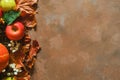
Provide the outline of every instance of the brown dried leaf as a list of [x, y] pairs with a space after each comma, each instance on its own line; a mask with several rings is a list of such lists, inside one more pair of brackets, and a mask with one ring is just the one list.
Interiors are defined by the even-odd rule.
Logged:
[[32, 60], [26, 63], [27, 67], [27, 68], [32, 69], [33, 66], [36, 60], [36, 58], [33, 58]]
[[31, 69], [32, 68], [34, 64], [36, 59], [35, 58], [35, 57], [37, 54], [40, 48], [38, 41], [34, 40], [33, 39], [32, 45], [31, 45], [29, 53], [27, 57], [26, 58], [25, 62], [27, 66], [27, 67]]
[[22, 40], [23, 44], [22, 48], [23, 50], [22, 49], [23, 53], [25, 53], [29, 52], [30, 47], [31, 43], [30, 45], [31, 41], [31, 39], [29, 35], [27, 34], [25, 34], [23, 41]]
[[18, 20], [23, 23], [24, 23], [25, 26], [31, 28], [35, 27], [37, 23], [36, 20], [35, 15], [27, 15], [24, 17], [22, 17]]
[[25, 34], [24, 39], [24, 43], [27, 44], [31, 42], [31, 38], [29, 34]]
[[28, 59], [26, 60], [31, 61], [33, 57], [37, 55], [37, 53], [40, 48], [38, 41], [34, 40], [33, 40], [30, 50], [28, 57]]
[[37, 4], [38, 0], [16, 0], [17, 5], [16, 8], [18, 10], [20, 10], [22, 18], [21, 16], [20, 21], [23, 22], [26, 27], [31, 27], [31, 28], [35, 27], [37, 23], [36, 20], [35, 16], [36, 12], [36, 6], [33, 5], [36, 4]]
[[30, 80], [30, 75], [23, 77], [17, 77], [17, 80]]
[[30, 36], [27, 34], [26, 34], [23, 41], [24, 45], [20, 47], [22, 48], [21, 49], [15, 53], [13, 54], [12, 55], [14, 59], [15, 64], [16, 62], [16, 66], [17, 68], [24, 67], [25, 67], [23, 63], [25, 59], [27, 51], [28, 52], [29, 52], [31, 40]]
[[24, 67], [23, 60], [24, 62], [25, 56], [25, 55], [22, 51], [22, 50], [18, 51], [16, 53], [12, 54], [10, 54], [10, 57], [11, 61], [15, 63], [16, 64], [16, 68], [19, 68]]
[[17, 76], [16, 77], [17, 80], [30, 80], [30, 76], [28, 72], [26, 71], [24, 71]]
[[24, 22], [27, 27], [31, 27], [31, 28], [36, 26], [36, 23], [37, 25], [36, 19], [34, 15], [29, 16], [31, 15], [29, 15], [26, 20], [25, 18], [24, 21]]
[[36, 12], [36, 10], [33, 6], [35, 3], [36, 5], [38, 0], [16, 0], [16, 4], [17, 3], [16, 9], [18, 9], [22, 12], [26, 12], [28, 14], [35, 14]]

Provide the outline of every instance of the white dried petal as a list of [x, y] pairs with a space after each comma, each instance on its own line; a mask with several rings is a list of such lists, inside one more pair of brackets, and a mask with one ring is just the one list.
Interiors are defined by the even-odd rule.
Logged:
[[19, 72], [18, 68], [17, 70], [16, 68], [16, 72]]
[[19, 70], [19, 72], [22, 72], [22, 70]]
[[12, 44], [14, 44], [14, 42], [12, 41], [9, 42]]
[[16, 64], [14, 63], [8, 65], [10, 66], [10, 67], [14, 69]]
[[20, 71], [16, 68], [14, 68], [13, 71], [18, 72]]
[[10, 76], [11, 74], [12, 73], [7, 73], [7, 76]]
[[14, 72], [14, 75], [18, 75], [18, 72]]
[[3, 69], [2, 72], [5, 72], [7, 70]]
[[12, 50], [12, 53], [15, 53], [16, 51], [17, 50]]
[[16, 71], [16, 68], [14, 68], [13, 71]]
[[12, 39], [10, 42], [11, 43], [13, 43]]
[[8, 47], [11, 47], [13, 45], [9, 44], [8, 43]]

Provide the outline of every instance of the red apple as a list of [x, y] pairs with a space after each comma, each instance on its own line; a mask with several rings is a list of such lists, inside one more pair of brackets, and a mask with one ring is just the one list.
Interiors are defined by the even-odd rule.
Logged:
[[9, 59], [9, 53], [7, 49], [4, 45], [0, 43], [0, 72], [8, 65]]
[[0, 7], [0, 17], [2, 17], [2, 13], [3, 15], [2, 10], [2, 9]]
[[23, 38], [24, 34], [24, 26], [21, 22], [17, 22], [12, 25], [8, 25], [6, 28], [5, 32], [7, 37], [11, 40], [19, 40]]

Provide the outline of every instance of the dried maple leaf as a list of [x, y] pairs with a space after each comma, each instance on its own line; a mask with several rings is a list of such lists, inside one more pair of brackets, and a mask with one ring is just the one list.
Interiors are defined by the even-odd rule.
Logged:
[[32, 68], [35, 62], [36, 58], [35, 57], [37, 54], [40, 48], [38, 41], [35, 40], [34, 39], [30, 48], [30, 50], [25, 60], [26, 67], [30, 69]]
[[29, 53], [28, 58], [27, 56], [27, 61], [33, 60], [31, 59], [35, 56], [36, 56], [37, 53], [40, 48], [38, 41], [34, 40], [33, 40]]
[[23, 24], [24, 22], [25, 26], [30, 27], [31, 27], [31, 28], [36, 26], [37, 22], [36, 23], [36, 19], [34, 15], [29, 15], [25, 17], [27, 19], [23, 19]]
[[16, 9], [18, 9], [22, 12], [26, 12], [28, 14], [35, 14], [36, 12], [35, 6], [34, 8], [33, 5], [36, 4], [37, 4], [38, 0], [16, 0], [17, 6], [16, 4]]
[[31, 39], [29, 35], [27, 34], [25, 34], [23, 41], [22, 40], [23, 44], [22, 48], [23, 50], [22, 49], [23, 53], [25, 53], [29, 52], [30, 47], [31, 43]]
[[26, 63], [27, 66], [26, 67], [30, 69], [32, 69], [33, 66], [36, 60], [36, 58], [33, 58], [32, 60]]
[[15, 53], [13, 54], [10, 54], [10, 57], [11, 61], [15, 63], [16, 64], [16, 68], [20, 68], [25, 66], [24, 65], [23, 62], [25, 58], [25, 54], [21, 51], [23, 50], [20, 50]]
[[17, 20], [23, 23], [26, 27], [33, 28], [35, 27], [37, 23], [36, 20], [35, 15], [32, 15], [28, 14], [24, 17], [21, 17]]

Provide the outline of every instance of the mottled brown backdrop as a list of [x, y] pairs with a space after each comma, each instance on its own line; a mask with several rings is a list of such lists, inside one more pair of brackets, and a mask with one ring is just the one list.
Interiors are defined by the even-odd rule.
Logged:
[[33, 39], [37, 39], [39, 41], [42, 48], [41, 52], [38, 55], [36, 63], [34, 72], [33, 73], [32, 80], [120, 80], [120, 0], [39, 0], [39, 5], [37, 19], [38, 25], [37, 30], [35, 33], [34, 30], [31, 34], [33, 38]]

